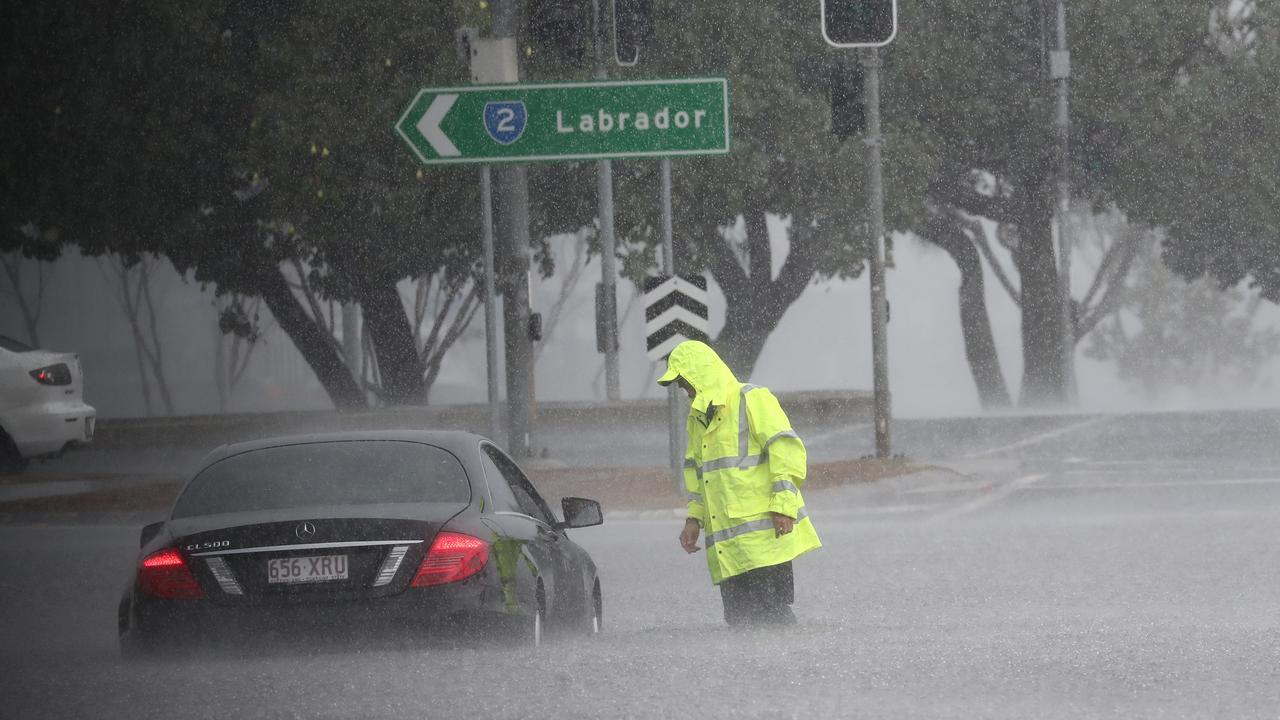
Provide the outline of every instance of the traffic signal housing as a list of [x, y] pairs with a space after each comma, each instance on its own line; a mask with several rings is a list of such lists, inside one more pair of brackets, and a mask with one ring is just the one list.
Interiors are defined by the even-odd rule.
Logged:
[[584, 64], [591, 25], [589, 13], [590, 3], [579, 0], [531, 0], [527, 16], [528, 30], [532, 41], [540, 50], [544, 50], [568, 65], [579, 67]]
[[841, 141], [862, 134], [867, 129], [864, 108], [864, 71], [857, 59], [836, 57], [831, 64], [829, 72], [829, 99], [831, 106], [831, 121], [833, 134]]
[[653, 0], [612, 0], [615, 60], [620, 66], [634, 66], [638, 61], [641, 46], [647, 44], [652, 40], [654, 32], [653, 21]]
[[836, 47], [881, 47], [889, 44], [897, 33], [897, 0], [820, 0], [822, 16], [822, 34], [827, 43]]

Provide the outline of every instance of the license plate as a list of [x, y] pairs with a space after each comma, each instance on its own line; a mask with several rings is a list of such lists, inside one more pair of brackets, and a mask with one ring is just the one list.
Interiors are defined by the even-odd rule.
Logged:
[[269, 559], [267, 565], [268, 583], [300, 583], [323, 582], [348, 579], [348, 559], [346, 555], [328, 555]]

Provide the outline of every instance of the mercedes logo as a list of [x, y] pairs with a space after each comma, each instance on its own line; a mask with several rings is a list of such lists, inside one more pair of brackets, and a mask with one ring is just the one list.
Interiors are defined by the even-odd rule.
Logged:
[[300, 540], [308, 540], [315, 536], [316, 530], [315, 526], [309, 522], [304, 522], [296, 526], [295, 533]]

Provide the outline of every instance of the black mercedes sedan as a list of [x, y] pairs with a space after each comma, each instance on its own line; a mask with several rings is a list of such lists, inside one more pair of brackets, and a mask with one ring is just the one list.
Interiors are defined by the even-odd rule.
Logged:
[[135, 571], [119, 604], [118, 627], [122, 653], [131, 657], [226, 637], [249, 637], [273, 628], [312, 629], [325, 634], [359, 628], [385, 628], [410, 634], [457, 627], [491, 630], [536, 644], [552, 626], [596, 634], [601, 629], [602, 599], [596, 568], [588, 553], [571, 540], [565, 530], [601, 524], [603, 512], [596, 501], [567, 497], [562, 500], [563, 519], [559, 521], [516, 463], [486, 438], [462, 432], [373, 431], [276, 438], [225, 446], [211, 453], [185, 485], [166, 519], [143, 528]]

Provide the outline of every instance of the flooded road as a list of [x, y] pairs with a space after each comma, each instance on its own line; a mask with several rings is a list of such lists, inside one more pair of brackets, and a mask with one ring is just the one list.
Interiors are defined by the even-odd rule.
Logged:
[[997, 436], [956, 421], [938, 421], [936, 435], [959, 458], [990, 463], [990, 469], [962, 475], [941, 471], [811, 494], [807, 501], [825, 548], [796, 562], [798, 627], [732, 632], [721, 623], [718, 594], [709, 583], [701, 555], [686, 557], [676, 542], [679, 520], [613, 520], [598, 528], [570, 531], [599, 564], [605, 599], [605, 633], [597, 638], [558, 638], [535, 650], [482, 643], [352, 650], [302, 642], [280, 650], [124, 664], [116, 652], [114, 611], [136, 547], [136, 527], [100, 525], [43, 526], [12, 524], [0, 528], [0, 679], [9, 717], [404, 717], [958, 717], [1272, 717], [1280, 699], [1275, 658], [1280, 647], [1280, 561], [1274, 538], [1280, 522], [1280, 453], [1274, 447], [1276, 419], [1266, 413], [1082, 418], [1048, 427], [1030, 423]]

